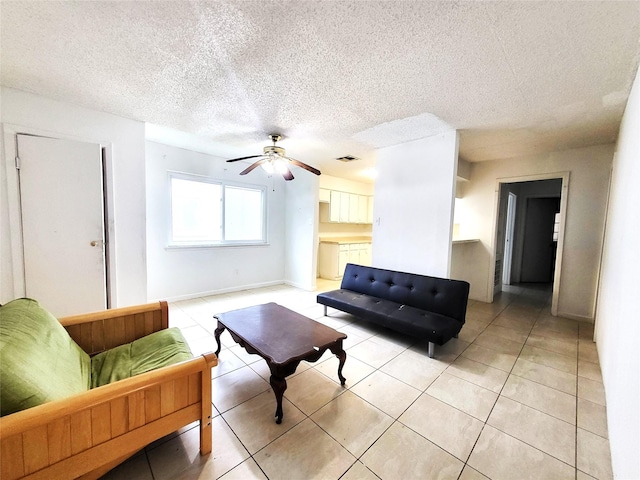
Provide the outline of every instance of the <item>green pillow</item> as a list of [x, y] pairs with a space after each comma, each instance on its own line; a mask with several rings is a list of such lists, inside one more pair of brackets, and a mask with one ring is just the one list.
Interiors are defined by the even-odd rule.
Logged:
[[178, 328], [174, 327], [153, 333], [128, 344], [122, 345], [98, 354], [91, 359], [91, 389], [153, 370], [162, 367], [193, 358], [190, 348]]
[[35, 300], [24, 298], [14, 300], [0, 307], [0, 403], [2, 416], [51, 401], [67, 397], [88, 390], [90, 383], [90, 358], [73, 340], [54, 316], [39, 305]]

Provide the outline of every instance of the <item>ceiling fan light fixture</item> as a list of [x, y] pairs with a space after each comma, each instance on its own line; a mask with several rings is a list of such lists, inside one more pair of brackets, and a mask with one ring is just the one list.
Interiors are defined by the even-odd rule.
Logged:
[[259, 166], [270, 175], [276, 172], [282, 175], [285, 180], [288, 181], [295, 179], [290, 170], [291, 165], [297, 166], [316, 175], [321, 175], [320, 171], [298, 160], [287, 157], [284, 148], [276, 146], [276, 142], [280, 140], [281, 136], [277, 134], [270, 135], [273, 145], [263, 147], [263, 155], [253, 155], [226, 160], [229, 162], [234, 162], [251, 159], [257, 159], [251, 165], [239, 173], [244, 176]]
[[271, 175], [276, 172], [280, 174], [286, 174], [288, 171], [288, 167], [289, 161], [276, 153], [268, 153], [268, 159], [261, 164], [262, 169], [268, 174]]
[[271, 160], [269, 160], [267, 161], [262, 163], [261, 166], [261, 167], [267, 174], [272, 175], [274, 172], [274, 166]]
[[281, 174], [285, 174], [288, 170], [288, 163], [289, 163], [286, 159], [279, 157], [281, 158], [277, 158], [273, 159], [273, 165], [276, 171]]

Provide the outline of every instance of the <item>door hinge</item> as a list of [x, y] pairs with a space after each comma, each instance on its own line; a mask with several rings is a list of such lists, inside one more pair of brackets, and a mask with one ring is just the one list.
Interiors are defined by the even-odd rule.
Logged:
[[17, 170], [21, 170], [20, 169], [21, 164], [19, 156], [16, 156], [15, 159], [15, 167]]

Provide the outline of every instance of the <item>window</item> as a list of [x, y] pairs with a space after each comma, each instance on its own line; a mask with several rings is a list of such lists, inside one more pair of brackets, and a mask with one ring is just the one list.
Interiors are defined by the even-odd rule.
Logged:
[[554, 223], [552, 241], [557, 243], [558, 239], [560, 222], [560, 214], [559, 212], [555, 214], [554, 219]]
[[203, 177], [174, 173], [170, 173], [171, 213], [171, 244], [176, 246], [183, 245], [222, 245], [266, 243], [265, 226], [265, 189], [258, 187], [239, 186]]

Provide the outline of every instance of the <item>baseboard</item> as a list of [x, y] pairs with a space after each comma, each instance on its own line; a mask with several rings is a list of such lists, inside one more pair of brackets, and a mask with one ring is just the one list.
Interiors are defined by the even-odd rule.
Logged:
[[308, 291], [314, 291], [316, 288], [316, 283], [310, 284], [309, 283], [305, 284], [300, 283], [287, 280], [283, 282], [288, 285]]
[[166, 297], [155, 299], [148, 299], [148, 302], [151, 302], [163, 300], [170, 302], [175, 302], [214, 295], [218, 295], [265, 287], [280, 285], [285, 284], [289, 284], [288, 282], [279, 280], [280, 281], [274, 281], [251, 284], [226, 288], [222, 289], [206, 291], [188, 294]]
[[557, 316], [569, 319], [592, 324], [594, 323], [594, 318], [592, 317], [572, 314], [567, 312], [561, 312], [559, 310]]

